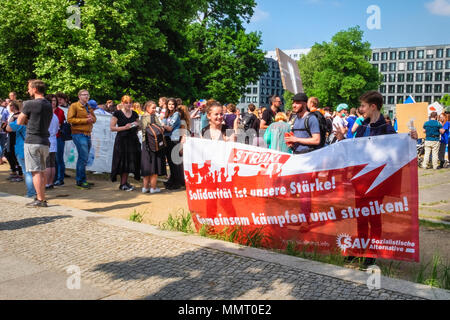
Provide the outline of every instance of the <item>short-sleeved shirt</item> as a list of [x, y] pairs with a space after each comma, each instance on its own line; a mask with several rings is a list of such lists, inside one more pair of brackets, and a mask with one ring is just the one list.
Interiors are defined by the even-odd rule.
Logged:
[[[308, 117], [299, 118], [297, 117], [295, 121], [292, 129], [295, 137], [300, 138], [312, 138], [305, 129], [305, 119]], [[309, 117], [309, 126], [311, 134], [320, 134], [319, 122], [316, 116], [313, 115]], [[294, 145], [294, 153], [305, 153], [310, 152], [314, 150], [314, 146], [303, 145], [298, 143]]]
[[57, 150], [57, 134], [59, 131], [60, 125], [58, 116], [55, 114], [54, 113], [49, 127], [50, 138], [49, 136], [49, 140], [50, 144], [49, 152], [56, 152]]
[[442, 126], [437, 120], [430, 120], [426, 122], [425, 122], [423, 127], [426, 131], [426, 141], [440, 141], [440, 134], [439, 130], [443, 127]]
[[25, 144], [36, 144], [50, 146], [49, 139], [50, 134], [48, 130], [53, 116], [53, 110], [51, 104], [48, 100], [39, 98], [34, 100], [25, 101], [23, 107], [22, 113], [26, 115], [28, 119], [26, 134]]
[[[128, 119], [125, 115], [121, 110], [118, 110], [113, 113], [113, 117], [117, 118], [118, 119], [117, 124], [118, 127], [122, 127], [127, 125], [128, 123], [132, 123], [138, 121], [139, 121], [139, 117], [137, 113], [133, 110], [131, 115]], [[135, 127], [133, 128], [128, 129], [130, 130], [121, 131], [117, 132], [117, 136], [126, 136], [134, 134], [137, 134], [138, 128], [139, 127]]]
[[262, 115], [262, 120], [266, 121], [265, 122], [265, 125], [268, 126], [274, 122], [275, 120], [276, 113], [273, 112], [271, 108], [266, 108], [268, 109], [265, 109]]
[[353, 138], [353, 135], [352, 130], [353, 126], [356, 121], [356, 116], [352, 115], [347, 118], [347, 125], [348, 129], [347, 134], [347, 138]]
[[441, 139], [440, 142], [446, 144], [448, 144], [449, 138], [450, 122], [448, 121], [444, 123], [443, 128], [445, 130], [444, 134], [441, 135]]

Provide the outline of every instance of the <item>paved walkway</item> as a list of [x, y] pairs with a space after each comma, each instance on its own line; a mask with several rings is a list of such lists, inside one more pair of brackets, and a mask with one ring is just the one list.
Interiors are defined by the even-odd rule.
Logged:
[[[28, 199], [0, 193], [0, 299], [220, 299], [450, 299], [450, 292], [403, 281], [381, 277], [381, 290], [369, 290], [366, 284], [368, 273], [332, 266], [266, 251], [179, 233], [162, 231], [152, 226], [102, 216], [75, 209], [58, 206], [42, 209], [29, 209], [24, 206]], [[81, 289], [67, 289], [77, 285], [77, 273], [66, 273], [69, 266], [80, 271]]]

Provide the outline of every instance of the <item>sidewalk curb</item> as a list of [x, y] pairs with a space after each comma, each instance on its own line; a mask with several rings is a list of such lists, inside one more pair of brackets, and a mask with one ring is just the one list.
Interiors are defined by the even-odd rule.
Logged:
[[[205, 248], [216, 250], [227, 253], [241, 256], [271, 263], [275, 263], [292, 268], [338, 279], [352, 282], [366, 286], [369, 274], [362, 271], [331, 265], [273, 252], [261, 249], [248, 247], [228, 242], [206, 238], [195, 235], [189, 235], [179, 232], [160, 230], [155, 226], [138, 223], [117, 218], [113, 218], [73, 208], [57, 205], [52, 206], [50, 202], [50, 207], [38, 210], [46, 210], [55, 211], [76, 217], [94, 221], [102, 224], [125, 228], [131, 230], [179, 241]], [[389, 290], [403, 294], [433, 300], [450, 300], [450, 291], [436, 288], [403, 280], [390, 278], [381, 275], [381, 289]], [[5, 200], [24, 205], [31, 201], [29, 199], [0, 192], [0, 198]]]

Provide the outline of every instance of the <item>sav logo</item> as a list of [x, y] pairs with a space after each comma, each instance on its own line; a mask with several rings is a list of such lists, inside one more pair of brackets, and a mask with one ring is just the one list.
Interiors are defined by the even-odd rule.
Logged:
[[337, 246], [345, 253], [347, 249], [367, 249], [369, 245], [370, 241], [370, 239], [358, 238], [354, 238], [356, 239], [352, 240], [351, 236], [347, 234], [339, 234], [336, 241], [337, 242]]

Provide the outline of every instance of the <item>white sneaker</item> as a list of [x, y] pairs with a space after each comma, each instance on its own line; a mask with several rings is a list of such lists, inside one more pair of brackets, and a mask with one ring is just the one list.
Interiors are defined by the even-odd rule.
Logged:
[[162, 191], [158, 188], [154, 188], [156, 189], [151, 188], [150, 191], [151, 194], [158, 193], [160, 193]]
[[142, 193], [149, 193], [150, 191], [150, 189], [142, 188]]

